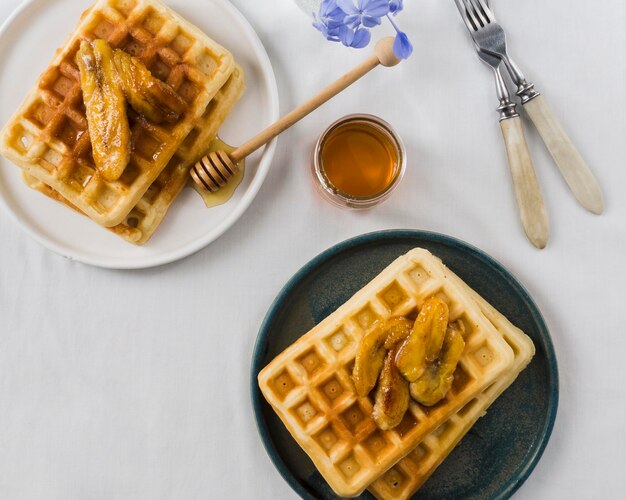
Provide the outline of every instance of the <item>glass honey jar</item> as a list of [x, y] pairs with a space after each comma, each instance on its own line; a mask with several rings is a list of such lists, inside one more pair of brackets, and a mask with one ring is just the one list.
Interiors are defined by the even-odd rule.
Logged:
[[354, 114], [343, 117], [332, 124], [322, 133], [315, 146], [312, 170], [315, 183], [323, 197], [338, 206], [353, 208], [370, 208], [386, 199], [402, 179], [406, 166], [406, 152], [401, 139], [387, 122], [375, 116], [366, 114]]

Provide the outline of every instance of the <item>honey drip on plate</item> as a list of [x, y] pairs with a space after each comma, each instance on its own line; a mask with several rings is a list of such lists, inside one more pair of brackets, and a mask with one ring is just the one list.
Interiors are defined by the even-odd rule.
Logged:
[[[239, 168], [238, 172], [230, 179], [228, 183], [215, 193], [209, 192], [200, 188], [195, 182], [191, 181], [190, 184], [202, 198], [207, 208], [209, 208], [224, 204], [232, 197], [235, 191], [243, 179], [245, 168], [245, 159], [237, 164]], [[207, 153], [222, 150], [230, 154], [235, 148], [227, 144], [217, 137], [210, 143]]]
[[376, 127], [365, 123], [346, 123], [333, 130], [324, 142], [321, 149], [321, 156], [323, 172], [332, 186], [346, 194], [357, 197], [368, 197], [384, 191], [393, 181], [398, 161], [396, 150], [387, 136]]

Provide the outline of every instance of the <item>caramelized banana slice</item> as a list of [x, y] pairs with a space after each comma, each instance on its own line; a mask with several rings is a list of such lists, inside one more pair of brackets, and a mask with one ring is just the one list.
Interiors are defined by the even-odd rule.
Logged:
[[95, 40], [93, 44], [83, 41], [77, 54], [77, 63], [80, 70], [82, 91], [95, 164], [102, 177], [110, 182], [119, 179], [130, 160], [131, 148], [131, 135], [126, 110], [126, 102], [112, 58], [112, 49], [105, 40]]
[[397, 366], [407, 380], [414, 383], [424, 372], [428, 364], [438, 357], [444, 339], [449, 317], [448, 305], [438, 297], [430, 297], [423, 305], [415, 322], [412, 333], [402, 346], [398, 354], [396, 361]]
[[170, 86], [155, 77], [151, 73], [141, 61], [120, 49], [116, 49], [113, 56], [115, 65], [119, 74], [124, 91], [130, 104], [136, 112], [156, 123], [166, 121], [172, 123], [178, 121], [186, 109], [187, 105]]
[[397, 316], [388, 319], [385, 326], [387, 333], [387, 337], [384, 346], [386, 350], [392, 349], [397, 343], [405, 341], [411, 333], [413, 324], [409, 319], [401, 316]]
[[387, 334], [382, 323], [378, 323], [360, 341], [357, 351], [352, 375], [358, 397], [366, 397], [375, 385], [383, 365], [386, 352], [384, 346]]
[[411, 322], [405, 318], [401, 317], [393, 317], [382, 323], [377, 323], [372, 330], [365, 335], [362, 339], [357, 350], [353, 372], [353, 378], [357, 394], [361, 397], [366, 397], [375, 386], [382, 368], [386, 350], [392, 347], [398, 342], [407, 338], [411, 331]]
[[409, 394], [409, 384], [396, 367], [395, 360], [397, 354], [400, 346], [397, 345], [387, 353], [376, 391], [375, 398], [375, 402], [372, 415], [378, 427], [383, 430], [391, 429], [400, 424], [409, 406], [410, 397]]
[[433, 362], [429, 364], [422, 376], [414, 382], [410, 384], [410, 392], [412, 397], [420, 403], [426, 406], [432, 406], [442, 400], [446, 395], [450, 389], [454, 380], [454, 373], [465, 347], [465, 342], [463, 338], [464, 326], [454, 323], [448, 328], [439, 358]]

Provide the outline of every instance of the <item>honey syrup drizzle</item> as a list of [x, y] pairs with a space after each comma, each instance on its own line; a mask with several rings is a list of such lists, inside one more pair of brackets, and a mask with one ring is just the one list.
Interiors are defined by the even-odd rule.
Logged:
[[[209, 192], [205, 189], [201, 189], [195, 182], [188, 182], [202, 198], [207, 208], [210, 208], [221, 205], [230, 200], [239, 185], [243, 179], [245, 168], [245, 159], [237, 164], [239, 168], [238, 172], [230, 179], [228, 183], [216, 192]], [[235, 148], [227, 144], [217, 137], [210, 143], [208, 153], [221, 150], [231, 153]]]

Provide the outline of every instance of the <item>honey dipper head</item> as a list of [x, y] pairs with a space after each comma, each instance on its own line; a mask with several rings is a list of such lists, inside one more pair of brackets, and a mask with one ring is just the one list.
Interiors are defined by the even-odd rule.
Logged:
[[192, 168], [190, 174], [195, 183], [202, 189], [209, 192], [216, 192], [229, 182], [238, 170], [238, 166], [233, 162], [225, 151], [220, 150], [216, 152], [212, 152], [198, 161]]
[[400, 63], [401, 61], [394, 53], [393, 49], [394, 37], [385, 37], [378, 41], [375, 47], [374, 52], [378, 58], [382, 66], [389, 67], [394, 66]]

